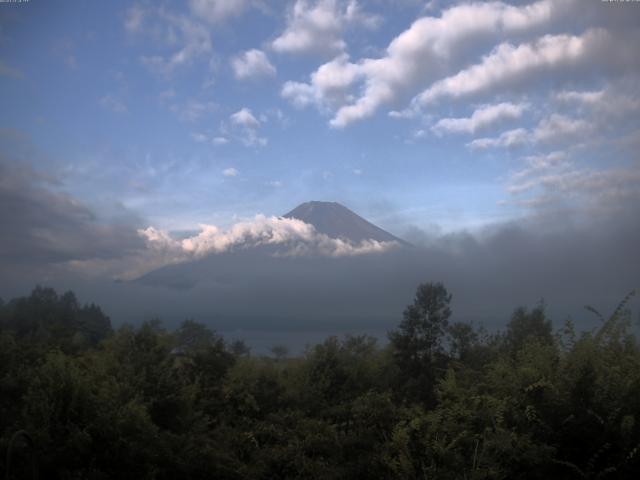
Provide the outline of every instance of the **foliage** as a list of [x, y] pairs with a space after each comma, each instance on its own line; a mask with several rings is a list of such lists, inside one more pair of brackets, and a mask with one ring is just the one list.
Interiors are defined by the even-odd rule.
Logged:
[[11, 470], [6, 478], [31, 478], [33, 457], [42, 478], [231, 479], [387, 479], [636, 478], [640, 472], [640, 347], [632, 332], [627, 297], [608, 319], [599, 314], [603, 324], [592, 332], [578, 333], [570, 321], [555, 335], [543, 305], [515, 310], [503, 333], [492, 334], [461, 322], [449, 324], [451, 296], [442, 284], [423, 284], [385, 347], [369, 336], [331, 337], [297, 357], [276, 346], [270, 356], [254, 356], [243, 342], [228, 342], [204, 325], [189, 319], [171, 333], [157, 321], [114, 329], [98, 307], [79, 305], [74, 295], [37, 287], [30, 296], [0, 304], [0, 472], [4, 472], [10, 443]]

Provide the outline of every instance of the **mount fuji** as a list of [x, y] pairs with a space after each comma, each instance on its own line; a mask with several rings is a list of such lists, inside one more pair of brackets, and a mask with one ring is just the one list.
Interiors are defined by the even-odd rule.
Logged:
[[[240, 233], [235, 232], [232, 226], [227, 236], [235, 236], [233, 246], [222, 252], [206, 254], [190, 260], [164, 266], [151, 271], [133, 281], [137, 283], [153, 286], [170, 287], [183, 289], [205, 284], [217, 286], [242, 284], [252, 278], [282, 280], [297, 277], [307, 277], [310, 270], [316, 277], [326, 275], [330, 278], [352, 263], [376, 263], [390, 251], [398, 251], [412, 245], [366, 220], [339, 203], [331, 202], [310, 201], [300, 205], [281, 217], [273, 217], [268, 221], [293, 223], [295, 227], [304, 226], [307, 233], [311, 230], [314, 249], [308, 248], [309, 240], [303, 236], [289, 238], [282, 242], [273, 240], [280, 237], [280, 232], [269, 231], [256, 234], [252, 224]], [[319, 254], [318, 245], [325, 248], [326, 255]]]
[[301, 204], [282, 217], [297, 219], [313, 226], [317, 232], [324, 234], [331, 238], [338, 238], [356, 243], [368, 240], [374, 240], [380, 242], [397, 242], [404, 245], [408, 245], [408, 243], [373, 224], [369, 222], [344, 206], [336, 202], [311, 201]]

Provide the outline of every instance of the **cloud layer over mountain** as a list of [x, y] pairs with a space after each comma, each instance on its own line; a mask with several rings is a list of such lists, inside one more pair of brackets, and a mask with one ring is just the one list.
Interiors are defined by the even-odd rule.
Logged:
[[285, 247], [276, 254], [280, 256], [291, 256], [314, 255], [336, 257], [367, 254], [386, 251], [398, 246], [397, 242], [384, 242], [368, 239], [356, 243], [340, 238], [333, 238], [317, 232], [313, 226], [297, 219], [258, 215], [253, 220], [235, 223], [226, 231], [213, 225], [200, 224], [201, 231], [196, 235], [179, 240], [175, 239], [167, 232], [150, 227], [137, 231], [145, 239], [149, 248], [173, 257], [175, 263], [187, 261], [194, 258], [201, 258], [207, 255], [224, 253], [237, 249], [246, 249], [261, 246], [281, 246]]

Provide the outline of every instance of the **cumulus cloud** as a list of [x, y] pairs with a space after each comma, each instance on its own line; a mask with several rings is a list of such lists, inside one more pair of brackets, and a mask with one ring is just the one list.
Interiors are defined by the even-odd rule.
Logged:
[[534, 131], [533, 136], [535, 140], [543, 142], [568, 141], [572, 139], [581, 138], [585, 138], [592, 129], [592, 124], [586, 120], [571, 118], [564, 115], [554, 113], [548, 117], [542, 119]]
[[[530, 5], [514, 6], [502, 2], [474, 3], [454, 6], [443, 10], [440, 16], [425, 16], [417, 20], [407, 29], [391, 41], [381, 58], [364, 58], [355, 63], [343, 62], [336, 66], [348, 71], [349, 85], [343, 85], [359, 92], [351, 96], [345, 95], [343, 103], [334, 107], [335, 113], [330, 123], [333, 127], [342, 128], [354, 122], [371, 116], [383, 105], [392, 103], [407, 95], [415, 95], [415, 90], [421, 88], [446, 74], [463, 62], [467, 52], [473, 49], [478, 42], [499, 38], [505, 34], [529, 32], [551, 23], [566, 13], [574, 2], [570, 0], [554, 2], [550, 0], [542, 0]], [[308, 97], [323, 98], [323, 90], [311, 81], [305, 90], [314, 92]], [[297, 91], [302, 92], [305, 88], [297, 84]]]
[[289, 101], [297, 108], [303, 108], [313, 104], [319, 104], [321, 107], [321, 100], [322, 96], [320, 91], [316, 89], [311, 85], [302, 82], [288, 81], [283, 86], [281, 90], [281, 96]]
[[223, 170], [223, 176], [228, 177], [235, 177], [239, 175], [239, 171], [236, 169], [232, 167], [230, 167]]
[[473, 39], [498, 36], [502, 34], [528, 30], [549, 22], [557, 8], [551, 1], [541, 1], [525, 7], [516, 7], [500, 2], [464, 4], [452, 7], [443, 11], [440, 17], [425, 16], [417, 20], [389, 44], [386, 55], [378, 59], [364, 59], [358, 63], [366, 79], [363, 94], [355, 101], [338, 109], [330, 123], [335, 127], [344, 127], [351, 123], [371, 116], [383, 105], [396, 101], [400, 96], [411, 93], [413, 89], [432, 81], [453, 67], [461, 53]]
[[417, 97], [417, 104], [426, 105], [444, 97], [456, 98], [488, 92], [494, 89], [520, 82], [530, 82], [533, 76], [546, 71], [553, 72], [579, 65], [585, 65], [595, 52], [601, 52], [605, 47], [612, 46], [610, 32], [600, 28], [588, 29], [583, 35], [546, 35], [534, 42], [515, 46], [509, 43], [503, 43], [499, 45], [479, 63], [465, 69], [452, 76], [439, 80]]
[[303, 108], [310, 105], [314, 105], [322, 110], [334, 108], [348, 100], [348, 89], [361, 73], [358, 66], [350, 62], [347, 54], [341, 54], [329, 62], [325, 63], [312, 73], [309, 84], [300, 82], [289, 81], [285, 83], [281, 91], [281, 96], [290, 101], [296, 108]]
[[236, 79], [242, 80], [265, 76], [274, 76], [276, 73], [276, 69], [263, 51], [256, 49], [251, 49], [232, 59], [231, 63], [234, 73]]
[[554, 113], [546, 117], [542, 118], [535, 128], [531, 131], [524, 128], [518, 128], [506, 131], [495, 137], [488, 137], [476, 139], [466, 145], [473, 149], [482, 149], [502, 147], [510, 148], [522, 146], [526, 144], [538, 145], [541, 144], [565, 144], [580, 139], [585, 139], [594, 129], [594, 125], [590, 122], [586, 120], [578, 118], [573, 118], [560, 114]]
[[318, 233], [313, 226], [297, 219], [258, 215], [251, 221], [238, 222], [225, 231], [213, 225], [200, 224], [200, 233], [191, 237], [180, 239], [173, 238], [168, 232], [151, 227], [138, 230], [139, 235], [144, 238], [149, 248], [153, 251], [160, 252], [169, 263], [179, 263], [213, 254], [220, 254], [239, 249], [253, 248], [263, 246], [279, 246], [284, 247], [273, 254], [280, 256], [319, 256], [336, 257], [360, 255], [383, 252], [398, 246], [397, 242], [381, 242], [370, 239], [356, 243]]
[[252, 113], [250, 109], [244, 107], [230, 116], [230, 119], [233, 124], [241, 126], [248, 128], [256, 128], [260, 126], [260, 123]]
[[516, 104], [507, 102], [496, 104], [482, 106], [476, 109], [470, 117], [456, 118], [447, 118], [441, 119], [430, 129], [438, 135], [450, 133], [467, 133], [472, 134], [479, 130], [483, 129], [506, 119], [516, 119], [522, 116], [523, 112], [530, 106], [525, 103], [520, 103]]
[[562, 151], [553, 151], [548, 153], [527, 156], [523, 159], [526, 166], [522, 169], [512, 174], [510, 179], [513, 181], [521, 181], [529, 178], [543, 171], [565, 165], [567, 158], [566, 152]]
[[581, 91], [573, 90], [563, 90], [555, 93], [554, 98], [560, 105], [575, 105], [583, 109], [587, 109], [600, 115], [619, 117], [634, 112], [640, 109], [640, 92], [638, 88], [638, 78], [631, 77], [624, 81], [612, 82], [602, 89], [598, 90], [585, 90]]
[[235, 128], [239, 140], [246, 146], [265, 146], [268, 142], [266, 137], [260, 136], [258, 130], [261, 126], [261, 122], [253, 114], [250, 109], [244, 107], [230, 116], [230, 122]]
[[564, 90], [555, 94], [556, 99], [562, 102], [573, 102], [582, 103], [586, 104], [593, 105], [600, 103], [604, 97], [604, 90], [592, 91], [568, 91]]
[[271, 45], [274, 50], [280, 53], [304, 54], [313, 53], [324, 55], [340, 52], [346, 48], [346, 44], [342, 37], [344, 30], [350, 26], [359, 25], [369, 28], [375, 28], [380, 21], [379, 17], [365, 13], [355, 0], [345, 2], [338, 0], [318, 0], [314, 2], [306, 0], [296, 0], [288, 14], [287, 25], [283, 33], [274, 40]]

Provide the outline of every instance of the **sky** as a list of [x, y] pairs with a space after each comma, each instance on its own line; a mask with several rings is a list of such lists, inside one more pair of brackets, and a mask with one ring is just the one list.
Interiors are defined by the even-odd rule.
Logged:
[[[635, 205], [640, 199], [640, 3], [591, 0], [552, 0], [497, 2], [464, 2], [401, 0], [192, 0], [183, 2], [33, 0], [0, 4], [0, 210], [3, 226], [0, 255], [6, 270], [46, 280], [53, 270], [109, 277], [130, 276], [176, 261], [175, 242], [186, 236], [188, 241], [218, 242], [220, 233], [241, 232], [280, 228], [273, 220], [306, 200], [338, 201], [372, 222], [413, 243], [432, 246], [467, 234], [494, 245], [507, 228], [518, 227], [571, 242], [591, 244], [621, 252], [631, 266], [639, 264], [637, 250], [625, 248], [639, 231]], [[585, 251], [585, 258], [601, 259], [601, 252]]]

